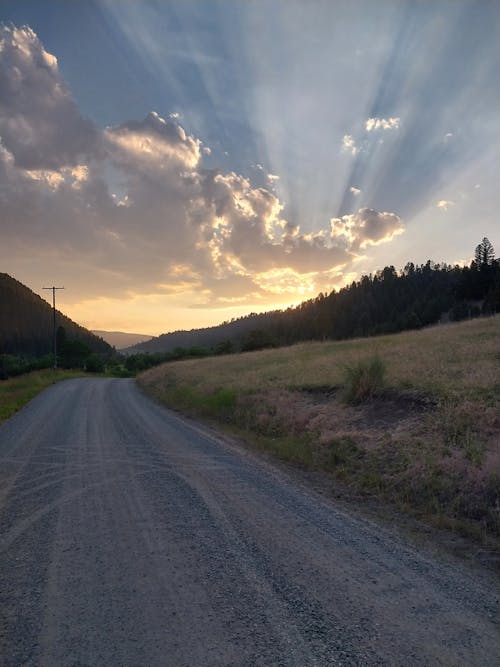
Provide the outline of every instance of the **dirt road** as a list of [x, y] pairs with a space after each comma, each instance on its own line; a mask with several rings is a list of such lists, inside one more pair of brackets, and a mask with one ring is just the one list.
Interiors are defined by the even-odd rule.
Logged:
[[0, 664], [6, 666], [33, 665], [56, 666], [115, 665], [190, 667], [213, 666], [448, 665], [500, 665], [499, 590], [493, 575], [477, 575], [416, 552], [385, 530], [346, 515], [328, 501], [294, 484], [287, 476], [154, 404], [129, 380], [85, 379], [62, 382], [47, 390], [0, 428]]

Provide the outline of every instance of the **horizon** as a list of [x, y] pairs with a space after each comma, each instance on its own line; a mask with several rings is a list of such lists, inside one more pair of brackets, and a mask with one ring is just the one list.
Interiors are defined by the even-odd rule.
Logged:
[[[157, 338], [163, 335], [167, 335], [184, 331], [190, 331], [209, 328], [217, 328], [222, 326], [233, 320], [242, 319], [255, 315], [273, 312], [272, 308], [258, 313], [252, 312], [248, 312], [236, 318], [229, 320], [220, 321], [214, 324], [210, 324], [205, 327], [193, 327], [189, 329], [176, 329], [164, 331], [158, 334], [153, 335], [135, 331], [112, 331], [100, 329], [90, 330], [97, 335], [101, 333], [110, 335], [115, 334], [123, 334], [131, 336], [142, 336], [151, 338]], [[387, 266], [381, 267], [374, 272], [366, 273], [358, 277], [354, 282], [359, 282], [363, 277], [367, 277], [371, 278], [372, 276], [383, 272], [383, 269], [391, 267]], [[288, 309], [294, 309], [307, 301], [307, 299], [296, 304], [281, 308], [274, 309], [275, 311], [282, 312]], [[455, 268], [457, 267], [462, 268], [469, 265], [469, 262], [461, 262], [463, 263], [448, 264], [448, 266]], [[429, 259], [429, 261], [436, 266], [445, 266], [446, 262], [438, 262]], [[402, 274], [405, 267], [393, 267], [398, 275]], [[428, 262], [417, 265], [410, 260], [405, 264], [414, 264], [416, 269], [417, 266], [422, 266]], [[326, 296], [339, 290], [334, 289], [330, 292], [322, 293]], [[313, 301], [320, 296], [321, 292], [310, 298]], [[483, 237], [482, 241], [489, 241], [488, 237]], [[474, 259], [471, 256], [470, 263], [472, 267]], [[343, 287], [349, 288], [350, 284]], [[499, 256], [496, 261], [500, 261]]]
[[500, 54], [495, 40], [500, 28], [499, 3], [438, 0], [433, 3], [394, 0], [316, 3], [311, 10], [298, 1], [235, 3], [226, 1], [157, 3], [110, 0], [70, 3], [6, 0], [0, 20], [0, 152], [1, 268], [48, 301], [43, 285], [66, 285], [57, 298], [57, 308], [88, 329], [150, 335], [208, 327], [245, 315], [290, 307], [393, 264], [398, 271], [408, 262], [468, 263], [483, 236], [499, 247], [497, 212], [500, 201], [496, 180], [500, 142], [497, 119], [500, 97]]

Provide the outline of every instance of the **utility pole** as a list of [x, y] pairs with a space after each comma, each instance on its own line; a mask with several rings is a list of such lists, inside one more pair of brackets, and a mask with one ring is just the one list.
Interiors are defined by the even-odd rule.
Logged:
[[53, 347], [54, 363], [53, 368], [57, 370], [57, 348], [56, 325], [56, 303], [55, 296], [56, 290], [64, 289], [64, 287], [57, 287], [53, 286], [51, 287], [43, 287], [44, 290], [52, 290], [53, 300], [52, 298], [53, 306]]

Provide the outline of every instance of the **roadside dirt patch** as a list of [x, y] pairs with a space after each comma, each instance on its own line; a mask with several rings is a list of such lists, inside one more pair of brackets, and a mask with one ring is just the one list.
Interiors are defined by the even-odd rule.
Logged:
[[324, 443], [334, 437], [351, 437], [368, 448], [373, 444], [387, 439], [396, 434], [400, 437], [406, 435], [411, 439], [414, 434], [420, 432], [426, 419], [437, 407], [436, 402], [431, 398], [412, 392], [398, 392], [394, 390], [387, 390], [368, 401], [354, 405], [348, 404], [342, 399], [342, 391], [340, 387], [327, 386], [304, 388], [299, 392], [290, 393], [290, 398], [294, 405], [291, 411], [298, 420], [301, 413], [307, 412], [308, 416], [307, 430], [317, 432], [319, 443]]
[[[434, 398], [408, 391], [402, 393], [395, 390], [385, 390], [379, 395], [374, 397], [370, 400], [353, 406], [343, 405], [346, 410], [352, 411], [354, 422], [375, 427], [390, 426], [402, 421], [435, 409], [437, 404]], [[334, 401], [342, 406], [341, 387], [324, 385], [322, 386], [311, 386], [303, 387], [301, 391], [307, 398], [310, 404], [325, 404]]]
[[436, 403], [433, 399], [409, 392], [405, 393], [393, 391], [385, 391], [379, 396], [375, 397], [369, 401], [354, 407], [359, 416], [356, 421], [367, 426], [380, 427], [388, 427], [393, 426], [401, 422], [415, 417], [431, 411], [436, 408]]

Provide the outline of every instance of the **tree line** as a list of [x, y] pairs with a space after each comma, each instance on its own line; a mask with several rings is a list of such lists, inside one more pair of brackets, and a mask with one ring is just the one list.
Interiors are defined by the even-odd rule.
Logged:
[[419, 265], [409, 262], [400, 272], [390, 265], [373, 274], [365, 275], [342, 289], [319, 295], [295, 307], [242, 317], [216, 327], [165, 334], [134, 347], [138, 353], [166, 353], [180, 347], [193, 347], [204, 348], [206, 353], [247, 351], [311, 340], [341, 339], [379, 335], [420, 328], [441, 322], [454, 321], [500, 312], [500, 260], [496, 259], [493, 246], [486, 237], [475, 249], [474, 260], [467, 266], [452, 265], [430, 261]]
[[[469, 266], [463, 266], [434, 263], [430, 260], [420, 266], [410, 262], [398, 273], [394, 266], [388, 266], [374, 274], [367, 275], [338, 291], [333, 291], [329, 294], [320, 294], [315, 298], [282, 312], [263, 314], [260, 326], [252, 331], [252, 335], [266, 345], [283, 345], [307, 340], [340, 339], [394, 333], [409, 329], [416, 329], [445, 321], [455, 321], [500, 312], [500, 262], [495, 258], [493, 246], [485, 237], [475, 250], [475, 257]], [[248, 346], [248, 336], [241, 341]]]
[[[484, 237], [475, 249], [474, 260], [467, 266], [434, 263], [430, 260], [420, 266], [410, 262], [398, 272], [393, 265], [363, 277], [342, 289], [319, 295], [294, 307], [241, 317], [214, 327], [165, 334], [134, 347], [128, 355], [119, 355], [104, 341], [60, 315], [65, 326], [60, 325], [57, 334], [58, 361], [60, 366], [98, 372], [111, 369], [111, 374], [122, 375], [134, 374], [164, 362], [210, 355], [235, 353], [281, 346], [306, 341], [372, 336], [420, 328], [441, 322], [454, 321], [500, 312], [500, 262], [490, 241]], [[20, 312], [15, 312], [16, 299], [10, 301], [10, 326], [4, 326], [3, 316], [0, 328], [0, 378], [51, 365], [52, 323], [50, 306], [21, 284], [9, 277], [10, 292], [29, 298], [17, 302]], [[2, 294], [2, 316], [8, 313], [3, 298], [5, 288]], [[39, 327], [40, 307], [43, 311]], [[0, 273], [0, 288], [4, 275]]]

